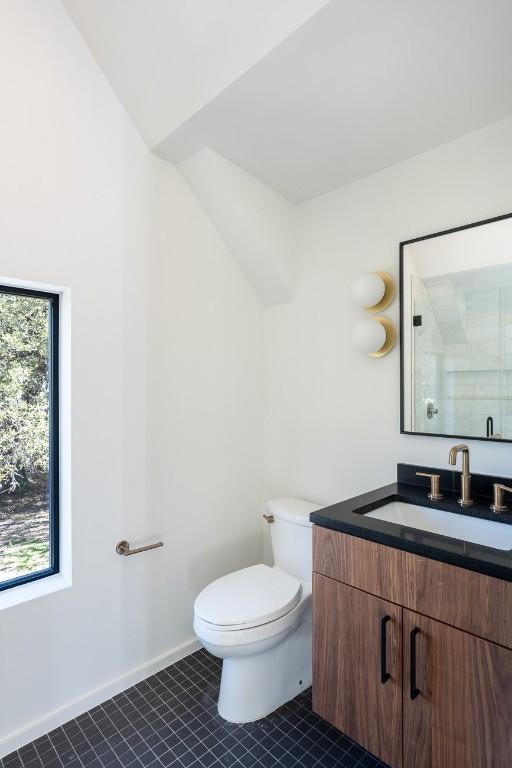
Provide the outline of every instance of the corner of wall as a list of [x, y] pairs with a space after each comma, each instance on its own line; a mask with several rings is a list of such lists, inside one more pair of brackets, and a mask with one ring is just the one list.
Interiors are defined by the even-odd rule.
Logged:
[[265, 307], [290, 302], [294, 299], [295, 277], [293, 246], [295, 207], [279, 194], [239, 167], [207, 146], [193, 156], [184, 161], [178, 167], [228, 248]]

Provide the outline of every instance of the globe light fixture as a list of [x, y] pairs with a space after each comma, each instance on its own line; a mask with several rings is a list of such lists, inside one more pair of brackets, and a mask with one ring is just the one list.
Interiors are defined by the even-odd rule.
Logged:
[[373, 318], [364, 320], [358, 323], [354, 328], [352, 334], [352, 342], [354, 347], [364, 353], [371, 357], [376, 358], [382, 357], [390, 352], [394, 345], [395, 339], [395, 330], [392, 322], [386, 317], [379, 316]]
[[393, 300], [394, 296], [394, 281], [390, 274], [386, 272], [381, 271], [361, 274], [352, 284], [351, 291], [355, 303], [371, 312], [379, 312], [387, 308]]

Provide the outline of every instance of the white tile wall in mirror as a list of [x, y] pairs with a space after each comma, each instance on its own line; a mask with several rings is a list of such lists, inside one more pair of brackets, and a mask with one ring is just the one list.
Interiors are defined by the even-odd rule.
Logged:
[[512, 441], [512, 217], [507, 217], [401, 244], [402, 306], [402, 431], [409, 432]]

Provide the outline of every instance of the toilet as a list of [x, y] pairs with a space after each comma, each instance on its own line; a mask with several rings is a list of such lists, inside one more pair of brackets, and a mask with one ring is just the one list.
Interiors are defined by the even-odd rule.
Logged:
[[311, 685], [311, 650], [312, 638], [311, 593], [312, 571], [312, 527], [308, 516], [319, 506], [296, 498], [281, 498], [268, 501], [268, 519], [271, 524], [271, 539], [275, 566], [259, 564], [233, 572], [209, 584], [197, 597], [194, 607], [194, 631], [205, 649], [223, 661], [218, 707], [219, 715], [229, 722], [244, 723], [263, 718]]

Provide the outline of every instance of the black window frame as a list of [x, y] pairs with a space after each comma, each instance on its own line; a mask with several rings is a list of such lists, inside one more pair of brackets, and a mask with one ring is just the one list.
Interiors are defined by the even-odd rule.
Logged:
[[49, 567], [38, 571], [0, 582], [0, 593], [5, 590], [52, 576], [60, 573], [60, 542], [59, 535], [60, 513], [60, 465], [59, 432], [60, 426], [59, 409], [60, 405], [59, 388], [60, 364], [59, 356], [60, 306], [60, 294], [46, 291], [0, 284], [0, 293], [4, 293], [43, 299], [49, 301], [49, 359], [48, 366], [49, 388], [49, 462], [48, 483], [49, 505]]

